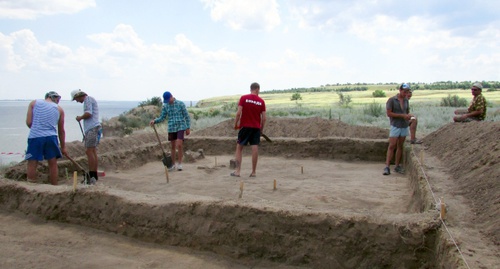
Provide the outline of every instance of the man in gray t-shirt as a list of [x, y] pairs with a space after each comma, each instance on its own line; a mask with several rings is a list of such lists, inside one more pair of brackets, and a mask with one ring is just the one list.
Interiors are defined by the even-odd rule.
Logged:
[[386, 166], [384, 169], [383, 175], [390, 175], [390, 162], [394, 155], [394, 151], [396, 148], [395, 168], [395, 172], [404, 173], [403, 169], [400, 164], [403, 152], [403, 145], [407, 135], [409, 134], [408, 125], [409, 127], [409, 121], [412, 116], [409, 112], [409, 103], [406, 97], [410, 90], [410, 84], [404, 83], [400, 85], [398, 94], [388, 99], [386, 106], [387, 115], [390, 119], [390, 128], [389, 143], [386, 160]]
[[75, 90], [71, 92], [72, 101], [73, 99], [79, 103], [83, 103], [84, 107], [84, 113], [81, 115], [76, 117], [76, 120], [79, 122], [83, 120], [84, 124], [84, 142], [89, 165], [89, 174], [90, 178], [86, 179], [88, 184], [94, 184], [98, 179], [98, 165], [97, 146], [99, 142], [101, 134], [101, 124], [99, 120], [99, 109], [96, 101], [93, 97], [89, 96], [84, 92], [80, 90]]

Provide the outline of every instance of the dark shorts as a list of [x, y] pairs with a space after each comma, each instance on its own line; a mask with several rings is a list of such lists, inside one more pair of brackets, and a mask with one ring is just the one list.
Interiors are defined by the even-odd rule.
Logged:
[[39, 161], [52, 159], [55, 158], [61, 158], [62, 156], [58, 143], [57, 136], [49, 136], [45, 137], [34, 138], [28, 139], [28, 145], [25, 157], [25, 160], [35, 160]]
[[185, 130], [183, 130], [176, 132], [168, 133], [168, 141], [183, 140], [184, 140]]
[[237, 143], [244, 146], [249, 144], [252, 145], [259, 145], [260, 143], [260, 138], [261, 134], [260, 132], [260, 128], [250, 128], [244, 127], [239, 130]]
[[96, 126], [88, 131], [85, 135], [85, 141], [84, 143], [86, 148], [90, 148], [95, 147], [99, 144], [101, 135], [102, 135], [102, 130], [101, 126]]

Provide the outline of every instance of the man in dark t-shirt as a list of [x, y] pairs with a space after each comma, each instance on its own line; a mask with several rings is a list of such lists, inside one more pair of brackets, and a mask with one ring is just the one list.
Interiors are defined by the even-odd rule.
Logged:
[[400, 173], [404, 173], [403, 169], [400, 165], [401, 158], [402, 158], [404, 141], [409, 133], [408, 127], [409, 125], [409, 121], [413, 115], [409, 114], [409, 103], [406, 97], [410, 90], [410, 85], [404, 82], [399, 88], [399, 92], [396, 96], [389, 98], [386, 104], [387, 115], [390, 119], [390, 124], [391, 126], [389, 138], [389, 144], [386, 159], [386, 167], [384, 168], [383, 175], [390, 175], [390, 162], [392, 159], [396, 148], [395, 166], [396, 164], [394, 171]]

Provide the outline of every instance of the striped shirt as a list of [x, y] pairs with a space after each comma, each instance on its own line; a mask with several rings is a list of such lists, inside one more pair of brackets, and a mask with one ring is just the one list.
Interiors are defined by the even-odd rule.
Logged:
[[190, 118], [188, 112], [184, 103], [175, 99], [172, 104], [168, 103], [164, 103], [162, 108], [161, 115], [154, 120], [154, 124], [162, 122], [168, 117], [168, 132], [171, 133], [180, 131], [190, 129]]
[[97, 102], [94, 98], [90, 96], [86, 96], [83, 103], [84, 107], [84, 113], [87, 112], [91, 114], [92, 115], [90, 118], [86, 119], [83, 120], [84, 124], [84, 129], [85, 133], [86, 133], [93, 128], [97, 126], [100, 126], [101, 124], [99, 121], [99, 109], [97, 103]]
[[57, 136], [57, 128], [60, 115], [57, 104], [43, 100], [36, 100], [32, 111], [33, 115], [32, 120], [32, 126], [31, 126], [28, 138], [34, 138], [52, 136]]

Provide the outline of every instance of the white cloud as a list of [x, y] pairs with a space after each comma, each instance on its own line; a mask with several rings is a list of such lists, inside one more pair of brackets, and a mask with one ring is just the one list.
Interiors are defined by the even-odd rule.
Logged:
[[109, 55], [120, 56], [136, 55], [139, 54], [146, 49], [142, 41], [134, 30], [132, 26], [128, 25], [121, 24], [116, 26], [112, 33], [104, 33], [89, 35], [88, 38], [92, 41], [96, 43], [101, 46], [101, 49], [106, 51]]
[[250, 1], [246, 0], [201, 0], [211, 11], [211, 16], [214, 21], [221, 21], [228, 25], [231, 29], [238, 30], [244, 29], [247, 30], [272, 30], [281, 23], [278, 7], [276, 0], [254, 0]]
[[8, 71], [17, 72], [24, 70], [40, 70], [51, 71], [62, 70], [66, 64], [67, 57], [71, 55], [71, 49], [65, 46], [52, 42], [48, 42], [45, 44], [40, 44], [32, 31], [28, 30], [22, 30], [13, 33], [8, 36], [1, 35], [0, 42], [0, 49], [2, 54], [7, 55], [0, 63], [2, 64], [1, 68]]
[[300, 27], [303, 28], [333, 29], [343, 31], [350, 20], [351, 22], [352, 9], [356, 7], [355, 1], [327, 1], [311, 0], [309, 1], [291, 1], [290, 10], [292, 17], [297, 20]]
[[79, 12], [85, 9], [95, 7], [96, 5], [95, 0], [2, 0], [0, 3], [0, 18], [7, 19], [34, 19], [43, 16], [58, 14], [71, 14]]
[[[6, 35], [0, 34], [0, 70], [4, 70], [18, 74], [41, 74], [41, 76], [61, 76], [61, 81], [63, 76], [78, 77], [80, 81], [91, 84], [94, 89], [103, 89], [97, 96], [106, 94], [107, 86], [115, 88], [120, 85], [124, 88], [131, 88], [140, 89], [146, 85], [152, 90], [167, 81], [169, 85], [175, 85], [180, 89], [194, 85], [203, 80], [216, 80], [220, 81], [229, 80], [240, 66], [246, 65], [246, 60], [234, 52], [223, 48], [215, 50], [205, 50], [195, 44], [184, 34], [179, 34], [174, 37], [171, 44], [145, 44], [130, 25], [120, 24], [112, 32], [92, 34], [87, 36], [96, 45], [82, 46], [73, 50], [64, 45], [49, 41], [41, 44], [34, 33], [29, 30], [22, 30]], [[131, 100], [138, 100], [151, 97], [154, 93], [147, 94], [147, 91], [134, 91], [135, 95], [119, 96]], [[188, 98], [180, 95], [186, 99], [198, 99], [196, 95]]]
[[300, 70], [306, 74], [312, 70], [320, 70], [323, 72], [332, 72], [341, 68], [345, 65], [345, 60], [339, 57], [332, 56], [328, 57], [319, 57], [313, 54], [308, 53], [307, 55], [299, 53], [290, 49], [285, 49], [283, 53], [280, 58], [275, 61], [264, 61], [260, 63], [261, 68], [266, 68], [275, 71], [280, 71], [284, 73], [289, 70]]
[[[148, 5], [126, 0], [117, 12], [116, 3], [99, 2], [99, 8], [73, 16], [56, 16], [30, 21], [7, 20], [0, 27], [0, 72], [4, 85], [14, 85], [18, 89], [58, 88], [69, 89], [77, 87], [91, 89], [95, 98], [109, 100], [142, 100], [158, 95], [166, 88], [171, 89], [180, 100], [197, 100], [209, 97], [247, 92], [249, 84], [255, 80], [266, 89], [284, 89], [294, 87], [305, 87], [338, 82], [380, 82], [417, 80], [430, 82], [438, 80], [478, 80], [498, 78], [500, 37], [499, 19], [490, 16], [498, 5], [492, 4], [478, 17], [472, 14], [476, 9], [464, 12], [455, 6], [426, 12], [439, 4], [426, 0], [405, 6], [398, 1], [388, 0], [364, 1], [291, 0], [257, 1], [204, 0], [186, 3], [155, 0]], [[6, 2], [11, 10], [25, 8], [39, 12], [33, 17], [42, 16], [48, 9], [59, 14], [73, 10], [56, 1], [20, 2], [0, 0], [0, 10], [6, 11]], [[51, 29], [50, 25], [60, 25], [72, 17], [85, 18], [85, 26], [70, 32], [64, 27]], [[145, 19], [152, 11], [148, 8], [171, 7], [177, 7], [164, 11], [172, 16], [157, 17], [153, 20]], [[204, 8], [182, 13], [182, 19], [176, 17], [183, 7], [190, 11], [194, 4]], [[133, 18], [128, 15], [137, 10], [138, 5], [144, 8]], [[88, 1], [74, 11], [96, 4]], [[458, 0], [466, 9], [471, 6]], [[447, 15], [446, 10], [453, 10], [452, 15]], [[0, 88], [0, 94], [8, 87]], [[40, 29], [39, 24], [48, 26]]]

